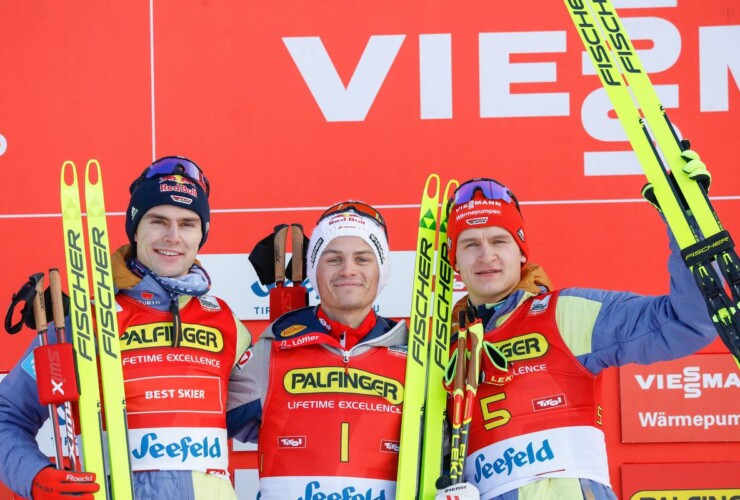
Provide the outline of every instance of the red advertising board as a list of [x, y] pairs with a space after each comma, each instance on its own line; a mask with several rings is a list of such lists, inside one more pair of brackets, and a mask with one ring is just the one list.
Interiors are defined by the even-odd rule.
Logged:
[[627, 442], [683, 442], [740, 441], [740, 376], [734, 359], [728, 354], [700, 354], [673, 361], [644, 366], [631, 364], [620, 368], [620, 384], [622, 427], [622, 441]]
[[626, 464], [622, 466], [622, 500], [740, 500], [740, 462], [734, 463], [684, 463]]

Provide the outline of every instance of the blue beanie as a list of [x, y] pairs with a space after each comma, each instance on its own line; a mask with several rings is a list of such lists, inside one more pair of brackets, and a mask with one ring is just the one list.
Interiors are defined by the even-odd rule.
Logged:
[[[135, 249], [135, 236], [140, 220], [151, 208], [162, 205], [170, 205], [190, 210], [196, 213], [201, 220], [202, 237], [199, 248], [205, 244], [208, 234], [210, 219], [210, 211], [208, 199], [208, 194], [199, 183], [184, 175], [172, 174], [147, 177], [143, 174], [130, 185], [131, 196], [126, 215], [126, 232], [131, 244]], [[183, 160], [192, 163], [188, 160], [183, 158]]]

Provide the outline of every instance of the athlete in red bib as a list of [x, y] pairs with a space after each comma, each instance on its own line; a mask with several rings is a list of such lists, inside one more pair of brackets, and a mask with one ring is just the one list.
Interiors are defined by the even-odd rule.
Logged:
[[230, 428], [242, 427], [236, 438], [258, 442], [261, 500], [286, 500], [330, 498], [394, 499], [395, 493], [406, 356], [407, 330], [405, 325], [376, 315], [372, 303], [389, 278], [389, 247], [384, 221], [375, 209], [361, 202], [345, 202], [331, 207], [320, 218], [309, 243], [307, 269], [309, 278], [321, 298], [321, 305], [297, 310], [283, 315], [267, 328], [250, 352], [250, 357], [242, 371], [239, 395], [244, 399], [229, 410]]
[[[231, 396], [234, 367], [250, 345], [250, 334], [223, 301], [207, 294], [211, 286], [209, 276], [194, 258], [208, 236], [210, 219], [208, 182], [196, 164], [182, 157], [165, 157], [152, 164], [132, 183], [130, 203], [126, 213], [126, 230], [130, 243], [112, 254], [122, 364], [128, 413], [129, 444], [134, 483], [134, 496], [138, 499], [162, 498], [233, 499], [237, 498], [228, 476], [228, 455], [226, 411]], [[54, 469], [35, 443], [35, 435], [48, 415], [46, 407], [39, 404], [33, 367], [27, 361], [36, 342], [0, 386], [0, 479], [22, 497], [50, 499], [74, 498], [89, 498], [98, 487], [92, 475]], [[54, 327], [50, 324], [49, 335], [54, 337]]]
[[[437, 498], [480, 498], [486, 500], [617, 499], [610, 487], [604, 432], [599, 373], [605, 368], [635, 362], [643, 364], [678, 358], [695, 352], [717, 336], [694, 280], [681, 258], [672, 236], [669, 264], [671, 287], [669, 295], [650, 297], [632, 293], [590, 289], [568, 288], [554, 292], [544, 270], [529, 262], [529, 248], [518, 203], [512, 192], [492, 179], [474, 179], [460, 185], [448, 204], [449, 218], [450, 259], [467, 287], [468, 295], [455, 306], [454, 319], [461, 310], [482, 321], [485, 328], [483, 348], [482, 367], [484, 381], [477, 390], [463, 471], [464, 495], [459, 487], [439, 492]], [[687, 163], [686, 169], [708, 178], [705, 165], [695, 158]]]

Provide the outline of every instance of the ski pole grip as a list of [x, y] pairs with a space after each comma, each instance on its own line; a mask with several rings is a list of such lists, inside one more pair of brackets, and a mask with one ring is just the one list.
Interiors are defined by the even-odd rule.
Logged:
[[56, 267], [49, 270], [50, 288], [53, 319], [56, 328], [62, 328], [65, 326], [61, 285], [61, 279], [59, 271]]
[[33, 305], [34, 317], [37, 331], [40, 336], [40, 340], [42, 344], [44, 343], [47, 326], [46, 312], [44, 298], [44, 279], [43, 274], [40, 273], [36, 280], [35, 289], [36, 292], [33, 301]]
[[274, 262], [275, 282], [276, 286], [283, 286], [285, 281], [286, 275], [285, 263], [286, 245], [288, 226], [287, 224], [281, 224], [274, 227]]

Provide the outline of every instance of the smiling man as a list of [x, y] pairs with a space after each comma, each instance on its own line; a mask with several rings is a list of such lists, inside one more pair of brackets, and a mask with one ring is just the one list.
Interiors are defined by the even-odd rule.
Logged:
[[291, 500], [314, 498], [395, 498], [395, 489], [408, 331], [405, 325], [377, 315], [372, 308], [376, 297], [388, 281], [390, 269], [387, 230], [382, 216], [372, 207], [361, 202], [349, 201], [332, 206], [320, 217], [307, 248], [307, 274], [321, 300], [321, 304], [286, 313], [270, 325], [250, 352], [251, 356], [243, 370], [239, 404], [228, 408], [229, 429], [242, 427], [236, 437], [240, 440], [258, 442], [260, 470], [260, 492], [262, 500]]
[[[200, 167], [186, 158], [171, 156], [154, 161], [130, 186], [131, 199], [126, 213], [126, 230], [130, 243], [115, 251], [112, 258], [128, 415], [129, 442], [135, 498], [236, 499], [228, 474], [228, 452], [225, 405], [230, 398], [232, 371], [252, 341], [249, 332], [221, 299], [208, 295], [211, 284], [208, 275], [196, 260], [196, 254], [206, 241], [210, 229], [209, 184]], [[18, 364], [0, 386], [0, 479], [21, 496], [38, 499], [89, 498], [98, 488], [91, 473], [56, 470], [38, 449], [34, 437], [48, 414], [38, 401], [35, 379]]]
[[[717, 336], [691, 273], [684, 264], [673, 238], [668, 266], [671, 277], [670, 294], [656, 297], [624, 292], [569, 287], [555, 292], [543, 270], [530, 262], [529, 240], [517, 199], [509, 189], [493, 179], [477, 178], [461, 184], [448, 202], [450, 259], [466, 286], [469, 295], [456, 304], [453, 319], [462, 311], [482, 321], [484, 328], [481, 384], [477, 390], [463, 471], [464, 483], [439, 492], [437, 498], [501, 500], [617, 499], [610, 485], [604, 434], [600, 374], [604, 368], [632, 363], [646, 364], [686, 356], [710, 343]], [[710, 178], [706, 168], [695, 156], [688, 155], [685, 170], [698, 180]]]

